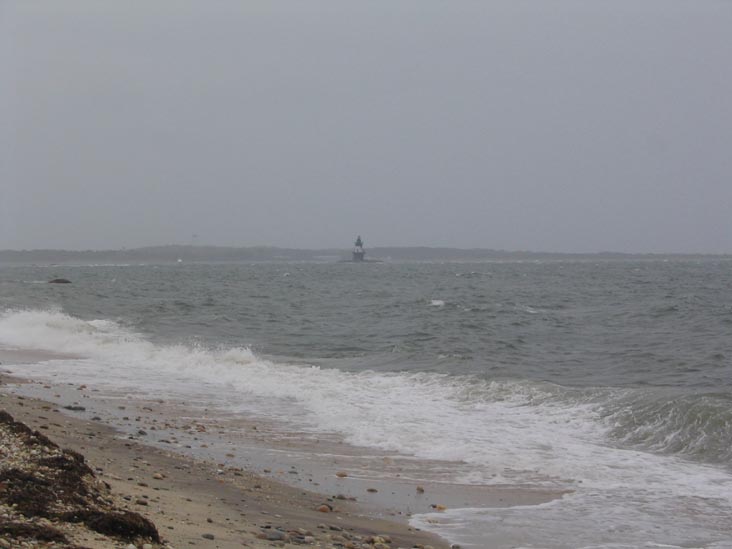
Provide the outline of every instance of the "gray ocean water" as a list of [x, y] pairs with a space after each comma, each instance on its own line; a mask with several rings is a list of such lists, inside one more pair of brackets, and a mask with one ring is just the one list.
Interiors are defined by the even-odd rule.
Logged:
[[[336, 433], [348, 443], [426, 459], [453, 460], [470, 468], [445, 482], [536, 484], [576, 490], [559, 503], [526, 510], [452, 509], [434, 529], [475, 548], [490, 531], [529, 547], [732, 547], [732, 261], [644, 260], [381, 264], [293, 263], [62, 266], [0, 266], [0, 345], [74, 352], [90, 358], [49, 367], [58, 378], [91, 383], [148, 387], [222, 401], [245, 413], [271, 414], [302, 429]], [[588, 524], [597, 524], [600, 512], [609, 525], [588, 535]], [[59, 275], [73, 281], [68, 285], [49, 285], [44, 282]], [[264, 403], [244, 394], [268, 396]]]

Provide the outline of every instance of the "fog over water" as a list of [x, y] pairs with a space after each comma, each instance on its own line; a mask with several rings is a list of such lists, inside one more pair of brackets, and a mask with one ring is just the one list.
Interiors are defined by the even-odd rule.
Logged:
[[732, 32], [732, 2], [711, 0], [523, 1], [280, 2], [188, 1], [127, 2], [3, 0], [0, 9], [0, 248], [117, 248], [169, 243], [303, 247], [347, 246], [361, 232], [368, 246], [421, 245], [578, 252], [732, 252], [729, 216], [732, 205]]

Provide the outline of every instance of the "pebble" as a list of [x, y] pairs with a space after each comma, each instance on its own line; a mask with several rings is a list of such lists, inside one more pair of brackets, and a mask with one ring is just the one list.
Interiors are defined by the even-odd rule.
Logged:
[[277, 530], [273, 530], [269, 532], [268, 531], [266, 538], [269, 541], [285, 541], [289, 538], [288, 537], [285, 533]]

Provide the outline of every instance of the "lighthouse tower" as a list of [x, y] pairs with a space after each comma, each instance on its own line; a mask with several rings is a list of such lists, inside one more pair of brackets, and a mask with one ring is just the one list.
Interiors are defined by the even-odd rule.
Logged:
[[357, 238], [352, 256], [352, 262], [359, 262], [364, 261], [365, 252], [363, 246], [363, 242], [360, 235]]

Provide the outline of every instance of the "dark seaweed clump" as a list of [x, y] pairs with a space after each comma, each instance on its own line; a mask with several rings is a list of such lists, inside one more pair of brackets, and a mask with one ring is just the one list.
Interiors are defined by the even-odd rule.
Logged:
[[58, 530], [50, 526], [44, 526], [32, 523], [10, 522], [0, 524], [0, 535], [7, 536], [16, 539], [24, 539], [51, 542], [69, 543], [67, 537]]
[[151, 521], [134, 512], [126, 511], [80, 510], [62, 514], [59, 518], [70, 523], [83, 522], [91, 529], [99, 533], [123, 539], [147, 538], [159, 543], [159, 535], [155, 526]]
[[[131, 541], [142, 538], [159, 543], [160, 538], [154, 523], [137, 513], [117, 509], [107, 501], [104, 485], [97, 482], [94, 473], [80, 453], [69, 450], [62, 450], [56, 455], [41, 457], [28, 456], [23, 468], [14, 467], [0, 472], [0, 502], [10, 506], [15, 505], [14, 511], [28, 518], [36, 517], [71, 523], [83, 523], [91, 530], [126, 541]], [[9, 536], [13, 538], [66, 543], [66, 537], [56, 529], [18, 520], [0, 524], [0, 535]], [[58, 446], [44, 435], [15, 420], [6, 411], [0, 411], [0, 424], [4, 424], [9, 432], [18, 437], [25, 446], [59, 450]]]

